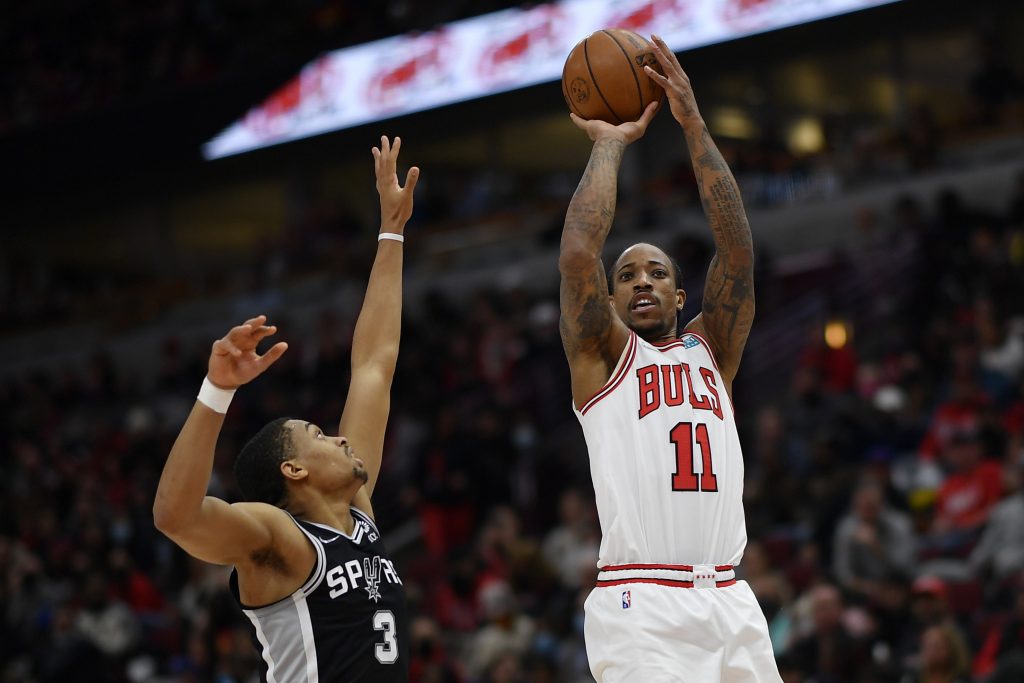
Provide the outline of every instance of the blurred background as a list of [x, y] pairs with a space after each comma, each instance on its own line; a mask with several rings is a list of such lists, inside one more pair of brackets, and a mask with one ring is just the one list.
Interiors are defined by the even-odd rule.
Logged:
[[[377, 207], [369, 149], [383, 134], [403, 136], [402, 160], [424, 169], [408, 234], [405, 319], [390, 428], [374, 509], [412, 602], [412, 680], [470, 683], [589, 682], [582, 632], [582, 603], [593, 584], [599, 536], [585, 445], [571, 409], [567, 369], [557, 332], [557, 248], [562, 217], [589, 154], [589, 142], [570, 123], [556, 82], [204, 162], [200, 147], [324, 52], [518, 5], [498, 0], [352, 2], [348, 0], [153, 2], [55, 0], [5, 5], [0, 12], [0, 150], [3, 239], [0, 270], [0, 682], [255, 682], [257, 667], [245, 620], [227, 592], [227, 569], [193, 561], [153, 529], [150, 507], [162, 464], [203, 380], [210, 342], [245, 317], [266, 312], [292, 347], [272, 371], [237, 394], [220, 441], [211, 493], [234, 501], [233, 455], [264, 422], [284, 414], [333, 425], [346, 397], [350, 337], [375, 247]], [[746, 461], [745, 502], [750, 543], [739, 571], [759, 597], [786, 682], [1024, 681], [1024, 43], [1024, 5], [1002, 1], [905, 1], [682, 53], [706, 120], [741, 184], [757, 247], [758, 314], [734, 391]], [[624, 160], [618, 212], [608, 254], [641, 239], [667, 246], [684, 267], [689, 317], [697, 312], [712, 246], [679, 129], [664, 111]]]

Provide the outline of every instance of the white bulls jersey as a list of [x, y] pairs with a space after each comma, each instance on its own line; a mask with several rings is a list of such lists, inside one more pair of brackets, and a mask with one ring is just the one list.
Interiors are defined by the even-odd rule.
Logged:
[[582, 425], [588, 449], [602, 533], [599, 566], [641, 564], [690, 565], [738, 565], [747, 540], [742, 499], [744, 467], [731, 400], [706, 340], [690, 332], [671, 342], [654, 345], [632, 333], [608, 383], [575, 413]]

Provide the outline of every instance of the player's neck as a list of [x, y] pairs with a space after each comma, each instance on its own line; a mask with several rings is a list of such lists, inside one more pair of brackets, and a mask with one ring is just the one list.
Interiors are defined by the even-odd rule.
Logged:
[[294, 505], [290, 511], [294, 516], [303, 520], [332, 527], [350, 535], [354, 531], [355, 521], [351, 514], [351, 506], [350, 501], [337, 498], [330, 500], [320, 496], [303, 501], [299, 504]]
[[673, 341], [677, 339], [675, 329], [662, 332], [636, 333], [645, 341], [652, 344], [659, 344]]

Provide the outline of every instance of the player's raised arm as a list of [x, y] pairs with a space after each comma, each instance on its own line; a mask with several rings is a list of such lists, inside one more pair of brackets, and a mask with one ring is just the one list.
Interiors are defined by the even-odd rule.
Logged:
[[723, 377], [730, 385], [736, 374], [754, 316], [753, 262], [754, 258], [751, 232], [736, 181], [714, 142], [698, 109], [689, 79], [673, 53], [660, 37], [652, 36], [656, 56], [664, 71], [664, 77], [646, 65], [645, 72], [665, 89], [673, 115], [682, 127], [694, 170], [704, 210], [712, 230], [716, 251], [709, 268], [701, 313], [686, 328], [705, 335], [714, 349]]
[[261, 356], [255, 352], [260, 340], [276, 332], [276, 327], [266, 325], [266, 316], [259, 316], [231, 329], [225, 337], [214, 342], [209, 363], [207, 380], [194, 407], [173, 446], [160, 479], [153, 508], [155, 526], [195, 558], [218, 564], [236, 564], [245, 561], [253, 551], [273, 545], [276, 524], [293, 526], [281, 510], [262, 503], [238, 503], [230, 505], [222, 500], [206, 495], [212, 470], [216, 442], [224, 421], [224, 416], [231, 393], [260, 375], [285, 352], [288, 345], [281, 341]]
[[380, 148], [373, 147], [376, 187], [380, 197], [381, 223], [376, 256], [372, 268], [363, 304], [355, 325], [351, 359], [351, 383], [339, 427], [339, 434], [347, 438], [356, 456], [364, 462], [368, 477], [366, 484], [353, 503], [365, 512], [372, 514], [369, 501], [380, 470], [385, 431], [390, 409], [390, 391], [398, 356], [401, 326], [403, 247], [404, 228], [412, 213], [414, 190], [419, 177], [419, 168], [413, 167], [408, 171], [404, 188], [399, 185], [396, 168], [401, 139], [396, 137], [393, 143], [382, 135]]
[[560, 332], [571, 371], [573, 397], [578, 407], [587, 401], [608, 379], [629, 337], [629, 331], [613, 312], [609, 299], [607, 282], [601, 260], [601, 253], [612, 224], [615, 212], [618, 172], [626, 146], [643, 136], [659, 105], [651, 103], [638, 121], [615, 125], [598, 120], [584, 120], [571, 113], [573, 123], [586, 132], [594, 144], [588, 164], [568, 208], [561, 240], [559, 259], [560, 283]]

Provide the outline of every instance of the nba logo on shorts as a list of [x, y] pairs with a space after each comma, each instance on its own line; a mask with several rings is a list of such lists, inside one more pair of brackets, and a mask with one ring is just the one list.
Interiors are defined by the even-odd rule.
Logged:
[[626, 609], [630, 608], [631, 604], [631, 592], [627, 590], [622, 592], [622, 608]]

